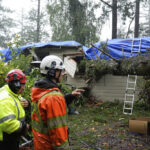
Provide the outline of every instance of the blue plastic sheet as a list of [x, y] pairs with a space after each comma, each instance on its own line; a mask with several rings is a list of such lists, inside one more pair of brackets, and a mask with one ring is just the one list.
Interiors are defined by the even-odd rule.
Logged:
[[[147, 54], [148, 50], [149, 48], [150, 50], [150, 37], [141, 37], [143, 38], [125, 39], [116, 39], [110, 40], [103, 42], [98, 42], [93, 45], [101, 49], [101, 44], [103, 43], [107, 43], [107, 47], [108, 51], [106, 52], [116, 59], [120, 59], [124, 57], [127, 58], [136, 56], [139, 54], [135, 51], [140, 51], [141, 54]], [[104, 54], [101, 54], [101, 51], [93, 47], [91, 47], [86, 50], [86, 58], [89, 59], [97, 59], [97, 57], [100, 57], [100, 59], [104, 59], [109, 60], [110, 58]], [[133, 51], [132, 55], [131, 52], [131, 51]]]
[[[53, 41], [55, 42], [43, 43], [36, 43], [23, 46], [22, 46], [17, 49], [19, 49], [18, 51], [16, 48], [12, 48], [17, 50], [17, 53], [18, 53], [25, 50], [25, 49], [34, 47], [39, 48], [39, 47], [54, 46], [82, 46], [81, 44], [75, 41], [63, 41], [59, 42]], [[12, 59], [11, 50], [7, 49], [2, 49], [1, 51], [0, 49], [0, 53], [2, 53], [2, 55], [0, 55], [2, 60], [3, 57], [5, 62], [6, 62]]]
[[[107, 43], [107, 47], [108, 51], [106, 52], [116, 59], [120, 59], [124, 57], [128, 58], [131, 57], [136, 56], [139, 54], [134, 52], [140, 50], [141, 55], [142, 54], [147, 54], [148, 49], [150, 49], [150, 37], [143, 37], [141, 38], [137, 38], [131, 39], [133, 38], [125, 39], [116, 39], [105, 41], [95, 43], [94, 46], [101, 48], [101, 44], [104, 43], [104, 44]], [[36, 47], [36, 48], [40, 47], [53, 46], [82, 46], [85, 56], [86, 59], [97, 59], [97, 57], [100, 57], [100, 59], [104, 59], [109, 60], [110, 58], [104, 54], [99, 50], [93, 47], [88, 48], [79, 43], [75, 41], [65, 41], [59, 42], [53, 41], [55, 42], [43, 43], [37, 43], [23, 46], [19, 47], [18, 53], [21, 51], [23, 51], [28, 48]], [[2, 53], [1, 58], [5, 58], [4, 61], [6, 62], [12, 59], [11, 52], [11, 50], [7, 49], [2, 49], [1, 51], [0, 49], [0, 53]], [[131, 56], [131, 50], [133, 51], [133, 52]]]

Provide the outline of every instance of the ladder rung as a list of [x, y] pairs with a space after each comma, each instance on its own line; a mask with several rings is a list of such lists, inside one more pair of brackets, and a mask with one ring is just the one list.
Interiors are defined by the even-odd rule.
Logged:
[[141, 51], [139, 50], [137, 51], [131, 51], [131, 53], [135, 52], [133, 53], [139, 53]]
[[126, 83], [130, 83], [135, 84], [137, 82], [133, 82], [129, 81]]
[[134, 75], [128, 74], [129, 77], [134, 77], [138, 75]]
[[123, 112], [125, 114], [130, 114], [131, 115], [133, 113], [131, 112], [132, 113]]
[[140, 45], [131, 45], [134, 46], [142, 46]]
[[132, 41], [141, 41], [143, 39], [139, 38], [141, 39], [136, 39], [134, 37]]
[[[127, 114], [131, 115], [133, 110], [134, 98], [135, 94], [135, 90], [137, 78], [137, 75], [130, 75], [128, 74], [127, 82], [126, 87], [126, 91], [124, 99], [123, 113], [126, 114]], [[140, 49], [141, 44], [137, 45], [132, 44], [131, 54], [132, 56], [132, 53], [136, 52], [140, 53], [141, 52]], [[135, 46], [139, 46], [139, 49], [134, 51], [133, 48]], [[132, 92], [130, 91], [131, 89], [133, 94], [130, 94]], [[128, 92], [129, 94], [127, 94]]]
[[133, 103], [133, 101], [123, 101], [126, 103]]
[[126, 88], [126, 90], [130, 89], [135, 90], [135, 88]]
[[129, 75], [128, 78], [137, 78], [137, 75]]
[[123, 108], [127, 110], [132, 110], [132, 108], [125, 108], [127, 107]]
[[125, 96], [132, 96], [133, 98], [134, 94], [125, 94]]

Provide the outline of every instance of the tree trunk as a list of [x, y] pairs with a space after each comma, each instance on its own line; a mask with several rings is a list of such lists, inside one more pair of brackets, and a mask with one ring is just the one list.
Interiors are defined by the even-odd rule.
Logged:
[[112, 39], [118, 38], [117, 37], [117, 0], [112, 0]]
[[149, 1], [149, 18], [148, 16], [149, 20], [149, 22], [148, 29], [149, 27], [148, 32], [148, 36], [150, 36], [150, 0]]
[[70, 21], [72, 28], [72, 33], [74, 36], [75, 41], [77, 41], [83, 44], [83, 45], [87, 44], [85, 43], [86, 41], [86, 36], [84, 31], [86, 17], [85, 9], [84, 4], [83, 6], [79, 0], [69, 0], [69, 9], [70, 17]]
[[24, 27], [24, 10], [22, 8], [21, 15], [21, 41], [23, 41], [23, 37]]
[[140, 0], [136, 0], [136, 4], [135, 13], [135, 24], [134, 33], [134, 37], [138, 37], [139, 35], [139, 20], [140, 6]]
[[37, 33], [36, 42], [39, 42], [40, 36], [40, 0], [38, 0], [38, 4], [37, 17]]

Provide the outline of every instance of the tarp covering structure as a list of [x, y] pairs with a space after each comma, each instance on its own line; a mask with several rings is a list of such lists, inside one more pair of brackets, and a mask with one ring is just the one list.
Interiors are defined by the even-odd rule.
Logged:
[[[147, 54], [150, 49], [150, 37], [143, 37], [141, 38], [137, 38], [131, 39], [133, 38], [127, 39], [118, 39], [108, 40], [107, 42], [107, 46], [106, 46], [108, 50], [107, 53], [111, 55], [112, 57], [116, 59], [120, 59], [124, 57], [127, 58], [131, 57], [136, 56], [138, 55], [138, 51], [140, 51], [140, 54]], [[85, 50], [86, 54], [86, 58], [89, 59], [97, 59], [97, 57], [100, 57], [100, 59], [104, 59], [109, 60], [110, 58], [104, 54], [101, 54], [100, 50], [97, 49], [93, 47], [91, 47]], [[101, 48], [101, 44], [104, 43], [106, 43], [106, 41], [104, 42], [98, 42], [93, 45], [96, 47]], [[133, 52], [131, 55], [131, 51]]]
[[[107, 53], [111, 55], [112, 57], [116, 59], [120, 59], [124, 57], [127, 58], [134, 56], [137, 56], [138, 54], [138, 53], [134, 51], [140, 51], [140, 54], [147, 54], [150, 49], [150, 37], [142, 37], [140, 38], [119, 39], [116, 39], [105, 41], [95, 43], [94, 46], [101, 48], [101, 44], [103, 43], [107, 43], [107, 46], [106, 46], [108, 50]], [[100, 57], [100, 59], [104, 59], [109, 60], [110, 58], [104, 54], [101, 53], [101, 51], [93, 47], [88, 48], [79, 43], [75, 41], [66, 41], [58, 42], [54, 41], [56, 42], [42, 43], [36, 43], [19, 47], [18, 53], [25, 50], [33, 47], [37, 48], [49, 46], [81, 46], [84, 52], [86, 59], [97, 59], [97, 57]], [[11, 60], [12, 56], [11, 55], [11, 50], [7, 49], [2, 49], [0, 52], [3, 55], [0, 55], [2, 59], [4, 56], [5, 60], [4, 61], [6, 62], [10, 60]], [[133, 51], [132, 55], [131, 56], [131, 51]]]
[[[23, 46], [19, 47], [18, 53], [21, 51], [23, 51], [30, 48], [34, 47], [37, 48], [49, 46], [58, 46], [62, 47], [60, 46], [76, 47], [82, 46], [81, 44], [75, 41], [63, 41], [59, 42], [53, 41], [55, 42], [43, 43], [36, 43]], [[12, 59], [11, 52], [11, 50], [7, 49], [2, 49], [3, 50], [0, 50], [1, 55], [0, 55], [2, 60], [2, 58], [6, 58], [5, 59], [4, 61], [6, 62]], [[12, 48], [15, 49], [17, 50], [17, 48]]]

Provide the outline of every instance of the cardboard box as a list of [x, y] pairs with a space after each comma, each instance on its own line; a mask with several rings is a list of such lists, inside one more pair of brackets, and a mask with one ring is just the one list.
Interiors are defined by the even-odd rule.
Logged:
[[129, 131], [132, 132], [144, 134], [150, 135], [150, 117], [142, 117], [138, 118], [133, 118], [129, 120]]

